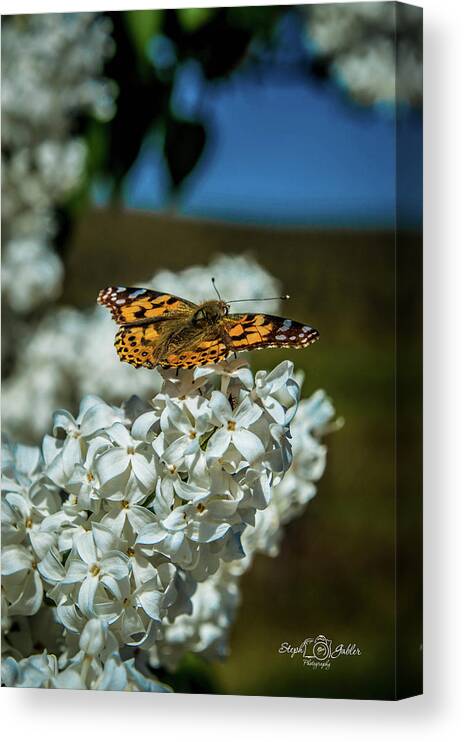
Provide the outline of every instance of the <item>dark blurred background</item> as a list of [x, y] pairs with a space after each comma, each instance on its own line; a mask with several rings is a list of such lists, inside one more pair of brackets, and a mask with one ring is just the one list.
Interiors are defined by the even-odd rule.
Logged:
[[[75, 131], [85, 139], [88, 151], [85, 177], [73, 197], [60, 207], [56, 247], [65, 262], [65, 282], [61, 302], [84, 308], [92, 306], [99, 287], [115, 283], [128, 284], [161, 268], [178, 269], [207, 262], [213, 255], [249, 252], [292, 294], [288, 315], [319, 328], [322, 340], [307, 352], [264, 351], [251, 357], [255, 368], [268, 367], [287, 357], [306, 372], [304, 395], [322, 386], [328, 393], [346, 425], [328, 438], [328, 465], [315, 497], [302, 517], [288, 525], [279, 558], [257, 557], [252, 570], [243, 578], [243, 601], [233, 632], [229, 660], [211, 665], [187, 657], [177, 677], [167, 679], [180, 690], [250, 694], [391, 698], [398, 653], [395, 631], [397, 509], [395, 503], [395, 389], [397, 290], [412, 330], [401, 345], [403, 448], [412, 471], [419, 461], [418, 420], [420, 317], [417, 282], [421, 237], [421, 106], [417, 93], [399, 101], [382, 95], [385, 81], [377, 79], [376, 43], [390, 33], [382, 19], [371, 18], [341, 45], [321, 43], [311, 24], [321, 22], [308, 5], [120, 12], [109, 13], [114, 47], [103, 72], [115, 84], [115, 115], [107, 122], [84, 116], [75, 120]], [[404, 657], [412, 660], [405, 672], [405, 687], [413, 687], [418, 671], [420, 589], [416, 572], [419, 544], [413, 480], [403, 493], [412, 525], [403, 540], [404, 625], [411, 639], [400, 646]], [[363, 654], [335, 659], [329, 671], [305, 667], [299, 658], [277, 653], [282, 641], [298, 645], [307, 637], [323, 633], [337, 643], [357, 643]], [[396, 155], [399, 133], [407, 161], [398, 213]], [[359, 89], [342, 65], [350, 52], [370, 84]], [[420, 32], [415, 24], [403, 28], [402, 39], [417, 46]], [[398, 289], [395, 272], [400, 249], [404, 281]]]

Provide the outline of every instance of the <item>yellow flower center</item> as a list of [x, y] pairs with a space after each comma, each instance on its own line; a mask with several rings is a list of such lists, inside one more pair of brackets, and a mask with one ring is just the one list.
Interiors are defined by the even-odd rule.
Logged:
[[89, 571], [92, 576], [98, 576], [98, 575], [100, 572], [100, 567], [98, 564], [94, 564], [90, 567]]
[[189, 432], [189, 438], [193, 440], [194, 439], [195, 439], [197, 435], [195, 431], [193, 430]]
[[25, 522], [25, 526], [27, 529], [31, 529], [33, 524], [32, 521], [33, 520], [29, 517], [28, 517]]
[[230, 431], [235, 431], [236, 427], [236, 422], [232, 420], [229, 420], [227, 425], [227, 429]]
[[198, 503], [196, 507], [197, 511], [200, 513], [204, 512], [206, 508], [205, 507], [203, 503]]

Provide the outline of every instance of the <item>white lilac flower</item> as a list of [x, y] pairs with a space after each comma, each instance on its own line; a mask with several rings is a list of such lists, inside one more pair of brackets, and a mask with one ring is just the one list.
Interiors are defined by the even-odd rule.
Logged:
[[119, 654], [115, 651], [104, 659], [93, 657], [81, 651], [71, 658], [62, 670], [56, 656], [45, 651], [39, 655], [34, 655], [18, 661], [9, 656], [2, 660], [2, 684], [8, 687], [33, 688], [52, 688], [59, 689], [164, 692], [171, 692], [169, 686], [161, 683], [155, 678], [146, 676], [136, 668], [134, 658], [123, 662]]
[[47, 479], [42, 476], [40, 450], [35, 447], [20, 445], [10, 447], [6, 441], [2, 448], [3, 459], [2, 490], [2, 541], [3, 545], [26, 542], [30, 543], [35, 538], [35, 546], [39, 549], [40, 531], [40, 525], [47, 516], [59, 510], [61, 503], [57, 488]]
[[10, 615], [31, 615], [37, 612], [41, 605], [43, 597], [43, 587], [41, 577], [37, 570], [37, 560], [31, 549], [23, 545], [10, 544], [2, 548], [2, 562], [1, 566], [2, 582], [2, 589], [8, 603], [8, 611]]
[[[132, 534], [139, 533], [143, 527], [155, 521], [156, 517], [154, 513], [143, 504], [147, 497], [146, 491], [141, 490], [137, 485], [134, 477], [130, 477], [128, 485], [125, 486], [123, 494], [119, 492], [112, 500], [109, 496], [105, 500], [104, 514], [102, 518], [102, 523], [110, 528], [118, 537], [122, 538], [128, 535], [128, 531]], [[130, 539], [132, 544], [134, 539]]]
[[255, 395], [261, 402], [268, 413], [275, 421], [281, 425], [290, 423], [295, 415], [300, 397], [300, 389], [296, 380], [292, 377], [293, 369], [291, 364], [285, 361], [277, 366], [274, 370], [269, 373], [262, 371], [257, 372], [255, 381], [256, 385]]
[[44, 651], [41, 655], [34, 655], [18, 662], [11, 657], [7, 657], [2, 660], [1, 674], [2, 684], [8, 687], [43, 688], [50, 687], [50, 679], [58, 673], [58, 665], [56, 657]]
[[[117, 422], [122, 418], [122, 411], [112, 407], [93, 395], [88, 395], [82, 400], [79, 411], [79, 415], [76, 419], [66, 410], [57, 411], [53, 416], [53, 436], [45, 435], [43, 443], [43, 452], [49, 478], [59, 486], [65, 486], [75, 474], [75, 467], [87, 463], [87, 467], [92, 464], [97, 450], [111, 447], [111, 441], [106, 438], [97, 434], [108, 426]], [[88, 446], [88, 440], [93, 437], [89, 455]]]
[[[142, 690], [166, 690], [131, 660], [122, 661], [118, 650], [133, 647], [150, 652], [151, 662], [173, 668], [187, 650], [209, 658], [226, 655], [228, 636], [240, 600], [239, 580], [257, 552], [276, 554], [284, 523], [300, 511], [325, 467], [325, 450], [319, 438], [327, 431], [333, 408], [321, 391], [297, 408], [299, 385], [288, 362], [281, 363], [270, 373], [258, 372], [255, 379], [243, 361], [232, 360], [210, 368], [178, 373], [164, 371], [161, 389], [149, 405], [134, 397], [122, 407], [111, 406], [94, 396], [84, 398], [77, 418], [62, 410], [54, 415], [53, 435], [44, 436], [44, 460], [34, 447], [6, 446], [3, 460], [5, 529], [6, 539], [2, 554], [2, 595], [5, 611], [6, 684], [20, 686]], [[47, 647], [62, 644], [58, 654], [32, 655], [32, 630], [26, 622], [22, 635], [29, 640], [18, 643], [11, 634], [12, 620], [26, 621], [41, 609], [56, 621], [59, 635], [44, 640]], [[55, 608], [44, 606], [44, 596]]]
[[112, 444], [96, 457], [95, 464], [99, 479], [102, 493], [110, 498], [127, 499], [127, 490], [133, 489], [133, 481], [145, 496], [153, 491], [157, 476], [157, 464], [153, 447], [145, 441], [134, 438], [122, 423], [116, 422], [106, 430], [106, 435]]
[[[108, 20], [89, 13], [63, 14], [58, 13], [11, 17], [5, 19], [2, 30], [2, 148], [6, 153], [2, 158], [2, 233], [5, 241], [2, 260], [2, 284], [4, 297], [12, 311], [19, 314], [29, 313], [38, 306], [57, 297], [61, 290], [63, 269], [61, 260], [54, 251], [52, 243], [57, 227], [53, 210], [66, 200], [79, 184], [83, 174], [86, 156], [85, 143], [72, 135], [73, 123], [76, 116], [86, 113], [107, 119], [113, 112], [113, 94], [108, 83], [101, 78], [104, 61], [111, 52], [110, 27]], [[23, 331], [29, 335], [28, 326], [24, 325]]]
[[181, 401], [167, 397], [163, 400], [164, 408], [160, 417], [160, 426], [161, 432], [156, 441], [155, 448], [166, 464], [177, 467], [186, 458], [194, 458], [201, 455], [201, 445], [205, 435], [214, 430], [212, 422], [212, 412], [208, 401], [202, 397], [194, 396]]
[[127, 556], [118, 550], [118, 540], [110, 529], [98, 523], [92, 523], [92, 530], [78, 536], [75, 540], [75, 551], [71, 555], [66, 565], [66, 572], [62, 580], [63, 585], [78, 585], [77, 605], [84, 616], [92, 617], [104, 614], [108, 620], [115, 620], [119, 615], [114, 611], [115, 601], [121, 599], [125, 584], [129, 578], [129, 565]]
[[2, 448], [2, 592], [6, 603], [7, 611], [10, 616], [32, 615], [39, 610], [43, 596], [43, 586], [37, 567], [40, 561], [55, 543], [56, 535], [43, 528], [43, 524], [47, 517], [59, 511], [61, 500], [57, 489], [42, 473], [42, 459], [38, 448], [21, 445], [10, 446], [6, 441]]
[[217, 429], [208, 442], [206, 451], [209, 458], [217, 459], [226, 455], [231, 446], [241, 457], [252, 465], [258, 458], [264, 454], [264, 446], [260, 437], [250, 429], [259, 419], [263, 413], [262, 408], [253, 402], [247, 395], [234, 410], [226, 397], [221, 392], [213, 391], [210, 404]]
[[30, 237], [10, 241], [3, 252], [2, 269], [2, 284], [4, 297], [14, 311], [18, 313], [26, 313], [45, 301], [49, 301], [57, 298], [61, 292], [63, 275], [63, 267], [59, 258], [45, 243]]
[[358, 102], [365, 104], [406, 102], [414, 105], [420, 105], [422, 101], [422, 27], [421, 10], [415, 7], [386, 2], [364, 2], [307, 6], [305, 10], [308, 18], [307, 31], [309, 42], [316, 53], [329, 59], [331, 72]]

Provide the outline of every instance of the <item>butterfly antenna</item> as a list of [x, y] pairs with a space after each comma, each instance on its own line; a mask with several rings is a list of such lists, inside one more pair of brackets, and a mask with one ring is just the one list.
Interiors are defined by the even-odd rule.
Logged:
[[247, 299], [233, 300], [227, 302], [228, 304], [233, 303], [247, 301], [254, 301], [259, 302], [263, 301], [280, 300], [289, 300], [291, 296], [287, 294], [276, 297], [266, 297], [268, 298], [255, 297], [251, 299]]
[[222, 299], [218, 290], [215, 283], [215, 279], [213, 276], [211, 279], [213, 286], [214, 289], [220, 301], [222, 301]]

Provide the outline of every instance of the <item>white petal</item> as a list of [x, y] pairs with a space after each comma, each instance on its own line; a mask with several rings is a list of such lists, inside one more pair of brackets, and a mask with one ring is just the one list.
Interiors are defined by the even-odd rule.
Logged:
[[81, 434], [85, 437], [93, 435], [98, 431], [108, 428], [118, 419], [118, 417], [114, 410], [108, 405], [101, 402], [97, 404], [94, 403], [85, 413], [81, 423]]
[[127, 683], [127, 677], [124, 665], [119, 663], [112, 657], [110, 657], [105, 664], [104, 670], [97, 683], [96, 689], [101, 690], [123, 691], [126, 687]]
[[166, 535], [166, 530], [158, 523], [151, 523], [143, 528], [139, 535], [138, 535], [136, 543], [147, 545], [151, 545], [162, 542]]
[[80, 439], [72, 437], [68, 437], [65, 442], [63, 447], [62, 456], [63, 468], [65, 476], [69, 477], [72, 473], [76, 464], [82, 463], [82, 451]]
[[153, 433], [153, 429], [159, 421], [157, 414], [153, 411], [149, 411], [137, 417], [133, 424], [131, 431], [131, 436], [139, 440], [150, 440]]
[[170, 444], [168, 448], [161, 455], [162, 460], [169, 464], [177, 465], [183, 458], [190, 445], [191, 441], [186, 435], [182, 435]]
[[122, 600], [122, 595], [117, 579], [113, 575], [109, 574], [103, 574], [100, 580], [101, 584], [105, 586], [109, 592], [112, 597], [116, 600]]
[[38, 569], [43, 578], [49, 582], [54, 583], [60, 583], [65, 574], [65, 571], [58, 553], [55, 549], [49, 551], [38, 565]]
[[186, 526], [186, 506], [179, 506], [173, 510], [163, 522], [163, 526], [167, 529], [171, 531], [183, 530]]
[[209, 495], [210, 491], [200, 486], [195, 483], [190, 484], [179, 479], [175, 481], [174, 486], [175, 491], [178, 496], [187, 501], [189, 501], [199, 497], [200, 496], [205, 496]]
[[112, 448], [98, 457], [95, 464], [98, 476], [102, 486], [113, 479], [125, 473], [130, 465], [130, 458], [126, 450], [119, 448]]
[[115, 441], [118, 445], [124, 448], [135, 444], [127, 429], [122, 423], [116, 422], [112, 426], [108, 428], [107, 432], [111, 439]]
[[155, 586], [155, 581], [152, 581], [151, 585], [142, 586], [143, 589], [138, 593], [138, 599], [143, 609], [147, 615], [154, 620], [160, 620], [160, 608], [162, 597], [162, 593], [157, 590]]
[[234, 432], [232, 435], [233, 444], [242, 455], [247, 462], [252, 463], [261, 455], [264, 454], [264, 446], [258, 437], [250, 431], [242, 429]]
[[43, 439], [42, 446], [42, 451], [46, 465], [48, 466], [56, 457], [61, 451], [63, 446], [63, 441], [60, 440], [50, 435], [46, 434]]
[[110, 552], [99, 561], [103, 573], [109, 574], [118, 580], [123, 579], [129, 575], [129, 561], [127, 557], [120, 552]]
[[213, 435], [208, 442], [206, 452], [208, 458], [219, 458], [225, 453], [231, 441], [231, 433], [223, 428], [219, 428]]
[[23, 589], [21, 594], [18, 598], [10, 607], [11, 615], [34, 615], [39, 609], [42, 603], [43, 595], [43, 585], [39, 573], [35, 570], [31, 570], [27, 575], [23, 585]]
[[76, 547], [80, 557], [86, 564], [91, 565], [97, 561], [97, 554], [94, 540], [93, 533], [89, 531], [78, 536], [75, 541]]
[[102, 524], [93, 522], [92, 525], [92, 532], [98, 556], [104, 556], [108, 551], [117, 548], [118, 543], [112, 530]]
[[15, 448], [15, 467], [18, 471], [27, 475], [31, 475], [37, 468], [40, 460], [40, 450], [38, 447], [21, 444], [17, 444]]
[[257, 405], [251, 401], [250, 397], [246, 396], [235, 411], [234, 414], [234, 419], [238, 427], [247, 427], [254, 423], [262, 415], [262, 409]]
[[136, 505], [129, 508], [127, 517], [135, 533], [139, 533], [143, 527], [150, 523], [155, 522], [156, 517], [148, 508], [141, 506]]
[[55, 543], [55, 535], [50, 533], [44, 532], [37, 529], [32, 529], [29, 535], [32, 547], [36, 555], [39, 560], [43, 559], [49, 550]]
[[56, 607], [57, 613], [58, 621], [66, 627], [70, 631], [74, 633], [80, 633], [82, 627], [83, 619], [78, 613], [75, 605], [60, 605]]
[[62, 581], [64, 584], [81, 582], [86, 576], [88, 571], [87, 566], [84, 562], [76, 559], [71, 559], [67, 565], [67, 569], [66, 574]]
[[69, 428], [70, 430], [78, 430], [78, 426], [74, 418], [68, 411], [64, 410], [57, 410], [53, 415], [52, 422], [52, 426], [53, 434], [55, 437], [62, 431], [67, 432]]
[[2, 575], [10, 575], [23, 570], [31, 568], [32, 556], [23, 546], [10, 545], [5, 547], [2, 549], [1, 570]]
[[219, 524], [202, 520], [191, 524], [190, 537], [193, 541], [205, 543], [217, 540], [224, 536], [230, 528], [230, 524], [226, 523], [219, 523]]
[[78, 605], [83, 614], [90, 617], [94, 616], [94, 601], [99, 582], [98, 578], [93, 576], [87, 576], [84, 580], [79, 590], [78, 599]]
[[156, 477], [156, 469], [153, 461], [151, 464], [147, 460], [143, 455], [136, 452], [131, 458], [132, 468], [134, 473], [137, 478], [146, 489], [150, 491], [154, 488]]
[[173, 426], [186, 435], [191, 429], [191, 424], [183, 408], [179, 402], [174, 402], [171, 398], [166, 398], [166, 410], [168, 415], [169, 425], [169, 429]]
[[222, 424], [233, 417], [233, 414], [231, 406], [225, 395], [218, 391], [213, 391], [211, 396], [210, 405], [218, 424]]

